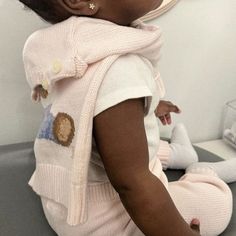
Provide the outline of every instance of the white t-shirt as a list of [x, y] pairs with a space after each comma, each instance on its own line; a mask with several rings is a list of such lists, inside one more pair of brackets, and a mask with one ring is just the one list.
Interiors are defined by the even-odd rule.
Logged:
[[[94, 116], [115, 105], [128, 99], [145, 97], [145, 113], [144, 122], [148, 145], [149, 153], [149, 160], [151, 160], [157, 153], [160, 140], [158, 122], [154, 112], [160, 100], [160, 95], [157, 84], [153, 77], [152, 67], [148, 60], [135, 54], [128, 54], [118, 58], [113, 64], [105, 76], [98, 94]], [[95, 139], [93, 138], [92, 152], [89, 170], [89, 174], [88, 178], [89, 182], [103, 182], [108, 180], [105, 170], [96, 146]]]

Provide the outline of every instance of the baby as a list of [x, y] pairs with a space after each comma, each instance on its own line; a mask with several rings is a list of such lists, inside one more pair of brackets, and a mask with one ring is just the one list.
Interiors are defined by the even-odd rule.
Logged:
[[[177, 106], [164, 101], [160, 102], [161, 94], [160, 76], [157, 67], [160, 45], [160, 29], [135, 20], [161, 5], [161, 0], [139, 0], [135, 1], [127, 0], [114, 1], [108, 0], [96, 0], [92, 1], [82, 0], [20, 0], [45, 20], [55, 25], [34, 33], [27, 41], [24, 50], [24, 61], [27, 78], [33, 92], [31, 97], [37, 100], [40, 94], [46, 100], [53, 94], [52, 98], [45, 106], [45, 116], [35, 142], [36, 169], [29, 183], [37, 194], [41, 196], [44, 212], [49, 223], [58, 235], [93, 235], [97, 236], [110, 235], [123, 236], [190, 235], [199, 235], [199, 221], [201, 221], [201, 235], [218, 235], [227, 227], [232, 213], [232, 193], [225, 182], [236, 181], [235, 160], [216, 163], [197, 163], [197, 155], [192, 147], [185, 128], [178, 124], [173, 131], [170, 144], [160, 141], [156, 115], [164, 123], [170, 123], [170, 112], [180, 112]], [[186, 168], [186, 174], [178, 181], [169, 183], [161, 168]], [[50, 63], [56, 59], [51, 69]]]
[[[170, 169], [181, 169], [185, 170], [191, 164], [197, 162], [198, 158], [197, 154], [193, 148], [190, 140], [188, 136], [187, 131], [183, 124], [177, 124], [172, 131], [172, 133], [169, 146], [170, 146], [170, 155], [168, 159], [162, 158], [161, 151], [159, 157], [162, 163], [163, 170]], [[170, 113], [172, 112], [177, 113], [181, 112], [179, 108], [171, 102], [167, 101], [161, 100], [158, 105], [154, 112], [157, 118], [158, 117], [163, 125], [170, 125], [172, 122]], [[49, 93], [40, 85], [34, 89], [32, 96], [32, 100], [38, 102], [42, 99], [46, 99]], [[160, 141], [160, 145], [166, 145], [167, 142]]]

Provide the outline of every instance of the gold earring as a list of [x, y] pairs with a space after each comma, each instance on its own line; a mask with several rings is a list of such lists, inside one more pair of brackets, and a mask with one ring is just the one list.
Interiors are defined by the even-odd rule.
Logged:
[[89, 9], [94, 10], [96, 6], [95, 5], [94, 3], [90, 3], [89, 5]]

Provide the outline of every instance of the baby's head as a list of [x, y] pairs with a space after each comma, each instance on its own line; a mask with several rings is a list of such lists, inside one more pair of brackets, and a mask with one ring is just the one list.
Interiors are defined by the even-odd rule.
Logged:
[[48, 22], [53, 24], [58, 23], [72, 16], [85, 16], [97, 18], [106, 20], [122, 25], [130, 25], [131, 22], [141, 17], [150, 11], [155, 9], [159, 7], [163, 0], [18, 0], [26, 6], [31, 9], [35, 12], [42, 18]]

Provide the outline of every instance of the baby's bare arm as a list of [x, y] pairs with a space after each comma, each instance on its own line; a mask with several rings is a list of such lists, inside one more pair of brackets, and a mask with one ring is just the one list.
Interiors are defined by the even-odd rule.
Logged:
[[146, 135], [144, 125], [144, 110], [143, 99], [130, 99], [110, 108], [99, 114], [94, 119], [94, 135], [98, 149], [103, 161], [106, 171], [111, 182], [114, 187], [119, 194], [122, 202], [127, 211], [133, 220], [143, 233], [148, 236], [164, 235], [187, 236], [200, 235], [193, 231], [180, 215], [164, 186], [158, 178], [149, 171], [149, 156]]

